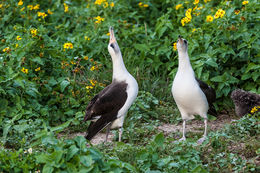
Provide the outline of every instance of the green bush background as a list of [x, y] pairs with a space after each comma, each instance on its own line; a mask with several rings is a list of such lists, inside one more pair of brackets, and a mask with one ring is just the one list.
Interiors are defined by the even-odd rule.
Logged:
[[[139, 113], [133, 120], [149, 121], [150, 116], [155, 120], [160, 117], [160, 113], [171, 114], [176, 113], [175, 107], [167, 108], [174, 105], [170, 90], [173, 79], [178, 67], [177, 52], [172, 46], [180, 34], [189, 41], [189, 54], [193, 68], [197, 76], [216, 89], [218, 100], [216, 104], [219, 111], [224, 109], [230, 110], [232, 105], [229, 95], [236, 87], [260, 93], [260, 77], [259, 52], [260, 47], [259, 32], [260, 28], [259, 17], [259, 1], [253, 0], [244, 6], [240, 0], [228, 1], [201, 1], [197, 4], [190, 0], [186, 1], [154, 0], [146, 1], [109, 1], [103, 1], [101, 5], [95, 4], [96, 1], [83, 0], [67, 1], [55, 0], [41, 1], [23, 1], [22, 5], [14, 0], [3, 0], [0, 4], [0, 123], [1, 144], [9, 147], [19, 149], [30, 145], [36, 133], [45, 129], [46, 134], [53, 126], [63, 123], [62, 130], [72, 122], [75, 126], [80, 125], [86, 105], [91, 98], [111, 82], [112, 72], [112, 65], [110, 56], [107, 50], [109, 36], [107, 35], [109, 26], [114, 27], [127, 69], [137, 80], [140, 89], [139, 100], [131, 110]], [[208, 15], [214, 16], [218, 9], [225, 10], [224, 18], [215, 19], [211, 22], [205, 21]], [[185, 13], [191, 7], [192, 20], [183, 27], [180, 20], [185, 17]], [[64, 43], [72, 43], [73, 49], [64, 49]], [[165, 108], [152, 109], [159, 103], [165, 103]], [[99, 23], [95, 23], [97, 15], [105, 19]], [[39, 3], [39, 9], [29, 9], [28, 5], [35, 6]], [[31, 29], [37, 29], [37, 34], [32, 36]], [[39, 16], [37, 12], [45, 12], [46, 17]], [[22, 68], [29, 69], [27, 74], [22, 72]], [[182, 4], [182, 8], [176, 9], [176, 4]], [[69, 11], [65, 12], [64, 2], [68, 7]], [[147, 7], [139, 6], [140, 2], [149, 6]], [[235, 10], [239, 10], [240, 14], [235, 14]], [[144, 100], [146, 96], [152, 100]], [[94, 88], [86, 89], [87, 85]], [[18, 35], [22, 40], [17, 39]], [[34, 70], [40, 67], [39, 71]], [[134, 126], [128, 123], [129, 127]], [[113, 8], [110, 3], [114, 3]]]

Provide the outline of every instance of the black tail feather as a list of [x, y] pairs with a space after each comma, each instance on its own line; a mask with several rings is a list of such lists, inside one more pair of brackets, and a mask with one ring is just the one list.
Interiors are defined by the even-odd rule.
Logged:
[[100, 118], [95, 122], [90, 124], [87, 131], [87, 135], [84, 137], [89, 140], [90, 140], [98, 133], [105, 128], [113, 121], [116, 119], [116, 116], [110, 117], [112, 116], [106, 115], [108, 116], [103, 116]]

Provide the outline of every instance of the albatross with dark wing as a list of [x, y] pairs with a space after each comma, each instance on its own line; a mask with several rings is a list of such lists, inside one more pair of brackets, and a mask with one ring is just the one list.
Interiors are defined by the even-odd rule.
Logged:
[[98, 133], [103, 129], [107, 127], [107, 132], [105, 141], [107, 141], [108, 135], [111, 128], [119, 128], [119, 141], [121, 141], [124, 119], [130, 107], [136, 98], [138, 93], [138, 85], [135, 79], [127, 70], [124, 64], [121, 52], [118, 44], [115, 37], [114, 32], [111, 26], [109, 30], [110, 34], [110, 40], [108, 46], [108, 50], [112, 58], [113, 66], [113, 76], [112, 83], [105, 88], [90, 101], [86, 109], [86, 113], [84, 121], [91, 120], [92, 121], [87, 130], [86, 139], [90, 140]]
[[201, 144], [205, 139], [207, 135], [207, 112], [213, 115], [217, 114], [215, 109], [213, 103], [216, 99], [216, 95], [214, 89], [209, 86], [205, 83], [196, 78], [189, 59], [188, 52], [188, 42], [184, 39], [179, 36], [177, 44], [178, 56], [178, 61], [179, 63], [177, 72], [173, 82], [172, 88], [172, 92], [174, 99], [181, 114], [183, 121], [183, 137], [179, 140], [186, 140], [185, 133], [185, 129], [186, 121], [194, 118], [194, 115], [200, 115], [204, 120], [205, 128], [203, 137], [198, 140], [198, 143]]

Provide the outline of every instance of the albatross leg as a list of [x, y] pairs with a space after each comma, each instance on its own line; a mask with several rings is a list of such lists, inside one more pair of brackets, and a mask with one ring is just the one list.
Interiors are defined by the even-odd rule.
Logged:
[[121, 142], [121, 139], [123, 131], [123, 127], [120, 127], [119, 130], [119, 142]]
[[198, 144], [202, 144], [206, 138], [207, 136], [207, 119], [204, 119], [205, 128], [204, 131], [203, 137], [198, 140], [197, 142]]
[[186, 120], [183, 120], [183, 136], [180, 140], [179, 138], [179, 141], [185, 141], [186, 140], [185, 133]]
[[112, 125], [112, 123], [111, 123], [107, 126], [106, 133], [106, 137], [105, 141], [106, 143], [109, 135], [110, 129]]

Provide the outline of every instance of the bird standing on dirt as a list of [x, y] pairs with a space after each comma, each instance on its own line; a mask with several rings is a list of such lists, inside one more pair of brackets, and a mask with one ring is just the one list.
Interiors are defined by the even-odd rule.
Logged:
[[118, 44], [114, 35], [113, 27], [110, 27], [110, 41], [108, 45], [108, 50], [112, 58], [113, 66], [113, 76], [112, 83], [105, 88], [90, 101], [86, 109], [86, 113], [84, 121], [90, 120], [94, 121], [89, 126], [87, 130], [86, 139], [90, 140], [98, 133], [103, 129], [107, 127], [107, 132], [105, 141], [107, 141], [108, 135], [111, 128], [119, 128], [119, 141], [121, 141], [124, 119], [126, 115], [128, 110], [136, 98], [138, 93], [138, 85], [135, 79], [127, 70], [124, 64], [121, 52]]
[[233, 101], [235, 105], [235, 111], [238, 116], [242, 116], [248, 113], [251, 113], [252, 108], [256, 106], [260, 106], [260, 95], [251, 92], [245, 91], [241, 89], [235, 89], [231, 94], [231, 98]]
[[212, 103], [216, 100], [216, 95], [214, 89], [213, 89], [205, 83], [196, 78], [189, 59], [188, 52], [188, 42], [184, 39], [182, 39], [180, 35], [177, 43], [178, 57], [179, 63], [177, 73], [174, 79], [172, 87], [172, 92], [174, 99], [181, 114], [183, 121], [183, 136], [179, 141], [186, 140], [185, 133], [185, 129], [186, 121], [194, 118], [194, 115], [200, 115], [204, 120], [205, 128], [204, 132], [203, 137], [198, 140], [199, 145], [206, 139], [207, 133], [207, 112], [213, 115], [216, 115], [216, 111]]

